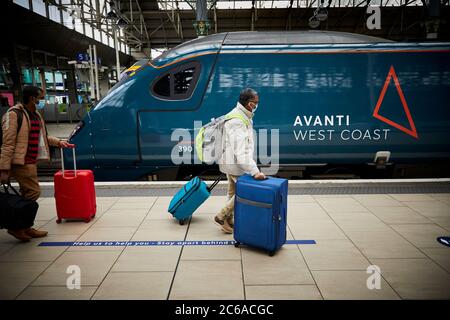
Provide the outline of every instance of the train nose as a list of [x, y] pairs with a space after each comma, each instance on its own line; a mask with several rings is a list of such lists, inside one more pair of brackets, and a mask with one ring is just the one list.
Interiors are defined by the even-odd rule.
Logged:
[[73, 143], [75, 136], [77, 136], [80, 132], [85, 126], [85, 121], [83, 120], [81, 120], [76, 126], [71, 133], [68, 138], [69, 142]]
[[[75, 144], [77, 168], [84, 169], [93, 169], [95, 165], [95, 159], [93, 151], [93, 144], [91, 131], [88, 117], [78, 123], [73, 130], [68, 139], [69, 143]], [[67, 169], [72, 169], [73, 161], [74, 161], [71, 150], [66, 150], [65, 148], [64, 153], [65, 163]]]

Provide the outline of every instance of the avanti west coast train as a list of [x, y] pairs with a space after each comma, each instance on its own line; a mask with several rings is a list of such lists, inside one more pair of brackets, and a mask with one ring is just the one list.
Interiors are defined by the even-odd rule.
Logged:
[[[171, 49], [152, 61], [141, 61], [127, 70], [126, 74], [86, 116], [71, 135], [70, 142], [77, 144], [78, 167], [94, 169], [96, 180], [139, 180], [151, 176], [163, 179], [164, 175], [180, 179], [193, 172], [205, 168], [195, 161], [195, 121], [207, 122], [230, 111], [236, 104], [241, 88], [252, 87], [259, 93], [260, 103], [253, 120], [255, 130], [277, 130], [279, 145], [278, 149], [280, 173], [287, 170], [295, 176], [307, 176], [312, 173], [353, 173], [362, 176], [368, 172], [395, 172], [389, 169], [401, 166], [446, 165], [450, 159], [450, 43], [401, 43], [360, 35], [335, 32], [308, 31], [304, 32], [240, 32], [216, 34], [190, 41]], [[173, 160], [174, 154], [185, 159], [182, 163]], [[187, 133], [177, 137], [174, 133], [177, 129]]]

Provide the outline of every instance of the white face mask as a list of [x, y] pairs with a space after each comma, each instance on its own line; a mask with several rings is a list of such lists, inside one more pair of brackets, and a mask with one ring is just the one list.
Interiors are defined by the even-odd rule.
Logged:
[[252, 111], [254, 114], [256, 110], [257, 110], [258, 106], [258, 105], [259, 104], [255, 104], [255, 106]]

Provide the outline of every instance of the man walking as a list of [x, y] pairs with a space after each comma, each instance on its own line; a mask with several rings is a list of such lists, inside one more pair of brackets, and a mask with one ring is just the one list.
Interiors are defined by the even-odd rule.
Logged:
[[258, 106], [259, 98], [257, 92], [249, 87], [241, 91], [237, 105], [229, 114], [237, 115], [238, 116], [226, 121], [223, 131], [223, 153], [219, 161], [219, 168], [221, 172], [226, 173], [228, 181], [227, 201], [225, 207], [214, 218], [215, 223], [219, 225], [225, 233], [233, 233], [234, 219], [233, 221], [234, 209], [235, 185], [238, 177], [246, 173], [252, 175], [255, 179], [262, 180], [266, 178], [264, 174], [259, 170], [253, 157], [254, 148], [253, 129], [253, 124], [252, 119]]
[[[10, 177], [14, 177], [19, 184], [22, 196], [30, 200], [36, 201], [40, 195], [40, 188], [37, 175], [37, 160], [50, 160], [50, 151], [49, 146], [64, 148], [70, 146], [67, 142], [51, 136], [47, 136], [44, 120], [36, 110], [44, 107], [45, 103], [44, 98], [45, 94], [41, 88], [33, 86], [26, 86], [23, 90], [23, 104], [18, 104], [9, 109], [2, 119], [2, 141], [0, 157], [0, 179], [2, 184], [8, 183]], [[39, 231], [33, 228], [28, 229], [8, 230], [9, 234], [22, 241], [28, 241], [32, 238], [43, 237], [47, 235], [47, 231]]]

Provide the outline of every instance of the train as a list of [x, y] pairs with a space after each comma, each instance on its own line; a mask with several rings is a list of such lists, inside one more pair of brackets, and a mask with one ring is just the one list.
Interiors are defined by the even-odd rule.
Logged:
[[[219, 33], [188, 41], [168, 50], [153, 60], [141, 60], [126, 70], [119, 81], [95, 106], [74, 129], [69, 138], [70, 142], [76, 144], [78, 167], [93, 170], [97, 181], [181, 180], [208, 169], [215, 170], [216, 166], [199, 163], [195, 154], [195, 134], [201, 126], [233, 109], [243, 88], [251, 87], [259, 94], [259, 106], [253, 118], [255, 134], [266, 133], [266, 150], [255, 150], [255, 157], [262, 168], [277, 168], [273, 175], [286, 175], [292, 178], [308, 178], [329, 175], [363, 177], [404, 177], [406, 172], [426, 166], [444, 176], [450, 159], [450, 42], [397, 42], [369, 36], [342, 32], [321, 31], [260, 32], [259, 31]], [[276, 166], [267, 161], [267, 152], [275, 153], [276, 159]], [[70, 163], [71, 154], [67, 152], [67, 167]]]

